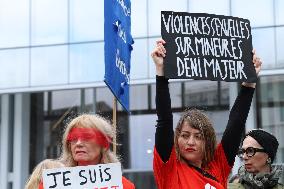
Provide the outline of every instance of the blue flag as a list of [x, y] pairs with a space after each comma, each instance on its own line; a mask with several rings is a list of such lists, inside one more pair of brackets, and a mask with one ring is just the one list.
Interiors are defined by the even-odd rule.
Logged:
[[105, 0], [104, 11], [105, 16], [104, 31], [104, 38], [105, 44], [104, 48], [105, 52], [105, 75], [104, 80], [107, 85], [120, 103], [129, 113], [129, 92], [130, 70], [130, 63], [133, 40], [131, 33], [131, 5], [130, 0]]

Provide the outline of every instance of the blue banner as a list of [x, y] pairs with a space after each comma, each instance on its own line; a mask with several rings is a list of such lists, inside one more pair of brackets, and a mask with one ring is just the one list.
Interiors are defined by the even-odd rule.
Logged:
[[131, 5], [130, 0], [105, 0], [104, 11], [105, 20], [104, 27], [104, 38], [105, 44], [104, 48], [105, 52], [105, 75], [104, 80], [107, 85], [120, 103], [124, 108], [126, 110], [129, 112], [129, 92], [130, 70], [130, 63], [133, 40], [131, 33]]

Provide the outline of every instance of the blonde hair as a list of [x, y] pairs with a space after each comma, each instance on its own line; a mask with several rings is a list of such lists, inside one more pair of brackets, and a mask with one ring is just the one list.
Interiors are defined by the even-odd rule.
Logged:
[[[72, 128], [94, 128], [98, 130], [108, 138], [113, 139], [116, 134], [111, 125], [109, 121], [108, 121], [104, 118], [96, 114], [83, 114], [73, 119], [67, 126], [63, 135], [62, 142], [62, 153], [60, 159], [66, 166], [70, 167], [77, 166], [77, 162], [74, 160], [71, 152], [71, 148], [70, 144], [67, 140], [68, 135]], [[108, 148], [102, 147], [100, 163], [104, 164], [109, 163], [119, 162], [119, 160], [117, 156]]]
[[181, 117], [179, 121], [175, 130], [174, 141], [174, 143], [178, 159], [180, 159], [180, 152], [178, 144], [178, 139], [180, 136], [182, 127], [184, 122], [187, 122], [192, 128], [197, 129], [201, 132], [202, 138], [204, 140], [203, 153], [202, 165], [201, 166], [206, 169], [209, 163], [209, 162], [213, 160], [214, 154], [216, 147], [217, 142], [216, 141], [216, 136], [215, 131], [211, 122], [209, 118], [203, 113], [199, 110], [194, 108], [192, 109], [186, 110]]
[[44, 169], [48, 169], [64, 167], [64, 164], [63, 164], [57, 160], [51, 159], [46, 159], [39, 163], [34, 169], [32, 173], [26, 183], [25, 188], [26, 189], [36, 189], [38, 188], [42, 178], [42, 173]]

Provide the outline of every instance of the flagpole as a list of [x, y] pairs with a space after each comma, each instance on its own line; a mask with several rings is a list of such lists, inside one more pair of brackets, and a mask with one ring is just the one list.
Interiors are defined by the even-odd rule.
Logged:
[[113, 151], [116, 155], [117, 152], [116, 145], [117, 142], [115, 141], [117, 140], [116, 137], [117, 123], [117, 119], [116, 115], [117, 111], [117, 100], [115, 96], [113, 96], [113, 126], [115, 133], [113, 140]]

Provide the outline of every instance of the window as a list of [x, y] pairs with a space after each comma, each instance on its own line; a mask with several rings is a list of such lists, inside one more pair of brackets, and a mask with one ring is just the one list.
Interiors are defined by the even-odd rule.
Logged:
[[9, 88], [24, 87], [28, 87], [29, 85], [29, 76], [30, 72], [29, 67], [30, 69], [29, 60], [29, 49], [14, 49], [12, 50], [1, 50], [0, 53], [0, 60], [1, 64], [0, 75], [0, 88]]
[[278, 25], [283, 25], [284, 23], [284, 10], [283, 12], [284, 2], [281, 0], [275, 0], [275, 7], [276, 11], [275, 9], [276, 23]]
[[68, 24], [67, 20], [68, 16], [67, 13], [68, 7], [67, 0], [43, 0], [39, 1], [35, 0], [31, 0], [32, 4], [31, 6], [32, 8], [32, 12], [31, 19], [32, 17], [31, 34], [31, 39], [32, 45], [55, 44], [61, 43], [65, 43], [68, 41], [68, 37], [67, 33], [68, 29]]
[[156, 41], [160, 38], [162, 38], [160, 37], [158, 38], [150, 38], [148, 41], [148, 48], [149, 46], [148, 50], [149, 50], [147, 54], [148, 60], [148, 66], [149, 64], [148, 69], [149, 69], [148, 72], [148, 78], [155, 78], [156, 74], [156, 71], [154, 63], [151, 56], [150, 55], [155, 47], [156, 45]]
[[252, 30], [252, 34], [253, 48], [255, 48], [258, 55], [261, 58], [263, 62], [263, 68], [275, 68], [276, 64], [275, 63], [275, 40], [274, 29], [276, 28], [266, 28], [262, 29], [256, 29]]
[[28, 46], [29, 44], [29, 4], [29, 0], [7, 0], [3, 1], [4, 0], [0, 1], [0, 29], [1, 27], [0, 34], [0, 48], [16, 47], [23, 46]]
[[265, 26], [270, 26], [274, 24], [273, 13], [273, 1], [269, 0], [252, 0], [248, 1], [244, 0], [232, 0], [231, 2], [232, 12], [232, 16], [234, 16], [249, 19], [252, 27]]
[[68, 80], [68, 67], [67, 56], [68, 58], [67, 50], [67, 46], [51, 46], [49, 47], [42, 47], [32, 48], [31, 51], [31, 85], [34, 86], [52, 85], [61, 84], [67, 84]]
[[284, 46], [283, 48], [284, 40], [284, 27], [279, 27], [277, 28], [276, 29], [276, 40], [277, 48], [276, 52], [277, 56], [277, 67], [283, 67], [284, 63]]
[[130, 133], [129, 137], [130, 149], [131, 165], [131, 169], [144, 169], [152, 170], [153, 151], [154, 147], [155, 139], [155, 133], [156, 115], [148, 114], [150, 115], [133, 115], [129, 117], [129, 125]]
[[87, 112], [91, 112], [95, 113], [96, 111], [96, 92], [95, 88], [88, 88], [90, 89], [85, 89], [85, 98], [84, 96], [85, 102], [85, 110], [83, 110]]
[[279, 142], [279, 146], [277, 154], [275, 163], [279, 162], [279, 163], [284, 161], [284, 142], [283, 138], [284, 128], [284, 119], [283, 115], [284, 109], [284, 78], [283, 74], [278, 76], [268, 76], [260, 78], [260, 84], [257, 92], [259, 93], [259, 99], [256, 100], [259, 105], [259, 119], [259, 124], [258, 122], [259, 127], [275, 135]]
[[104, 5], [103, 0], [96, 1], [90, 0], [70, 0], [70, 42], [101, 40], [105, 39], [104, 38]]
[[148, 109], [149, 105], [148, 98], [148, 86], [146, 85], [133, 85], [131, 86], [130, 87], [130, 100], [129, 104], [131, 112], [133, 110], [143, 110]]
[[80, 90], [63, 90], [61, 91], [55, 91], [51, 92], [51, 96], [52, 95], [50, 100], [52, 100], [51, 105], [51, 111], [56, 111], [66, 109], [66, 110], [72, 108], [77, 108], [81, 106], [81, 94]]
[[[212, 14], [225, 15], [229, 16], [229, 0], [209, 0], [211, 1], [203, 0], [189, 0], [188, 7], [189, 12], [194, 13], [205, 13]], [[216, 6], [217, 5], [219, 6]]]
[[70, 48], [70, 82], [73, 83], [95, 82], [100, 81], [98, 82], [102, 82], [104, 79], [105, 66], [104, 65], [104, 44], [102, 43], [91, 43], [89, 44], [83, 44], [71, 45]]
[[96, 94], [97, 110], [100, 111], [104, 112], [108, 111], [112, 111], [113, 107], [113, 98], [114, 98], [112, 93], [109, 88], [105, 87], [101, 88], [97, 88], [96, 90]]
[[177, 108], [182, 107], [182, 83], [180, 82], [176, 82], [178, 83], [170, 83], [169, 88], [171, 96], [171, 102], [172, 108]]
[[133, 45], [133, 50], [131, 54], [131, 65], [130, 76], [131, 80], [136, 79], [146, 79], [148, 76], [148, 64], [147, 53], [148, 55], [147, 46], [147, 39], [136, 39], [134, 44]]
[[[131, 3], [131, 27], [132, 31], [131, 32], [134, 38], [135, 37], [143, 37], [147, 36], [147, 14], [147, 0], [132, 0]], [[152, 2], [150, 1], [148, 1], [148, 2]]]
[[218, 105], [218, 95], [217, 86], [218, 82], [211, 81], [211, 82], [199, 80], [200, 81], [194, 80], [186, 82], [185, 83], [185, 105], [186, 107], [191, 106], [214, 106]]
[[149, 33], [150, 36], [159, 36], [161, 32], [161, 11], [173, 11], [173, 10], [177, 12], [181, 11], [186, 12], [187, 10], [187, 0], [179, 0], [178, 3], [173, 3], [173, 1], [171, 0], [157, 0], [153, 1], [148, 1], [148, 7], [149, 13], [148, 17], [149, 17], [148, 21]]

